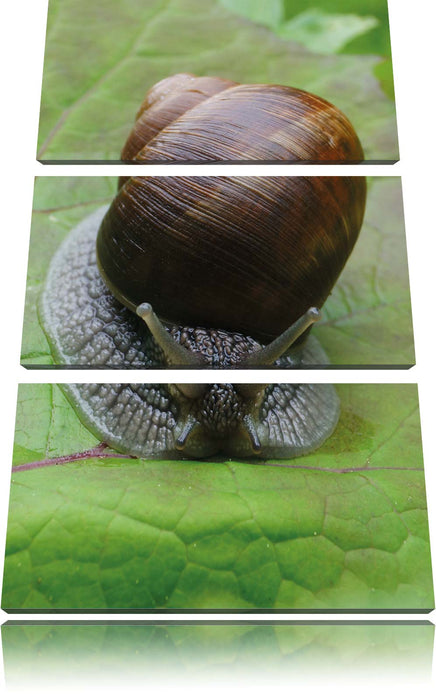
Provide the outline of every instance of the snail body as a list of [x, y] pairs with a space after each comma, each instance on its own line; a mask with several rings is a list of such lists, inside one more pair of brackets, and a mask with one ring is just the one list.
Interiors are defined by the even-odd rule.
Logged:
[[297, 385], [275, 384], [266, 385], [238, 384], [69, 384], [62, 387], [84, 424], [101, 440], [117, 450], [139, 457], [177, 459], [184, 458], [204, 458], [219, 454], [227, 457], [272, 459], [289, 458], [304, 454], [318, 448], [334, 430], [339, 416], [339, 401], [333, 387], [327, 384], [315, 385], [303, 384]]

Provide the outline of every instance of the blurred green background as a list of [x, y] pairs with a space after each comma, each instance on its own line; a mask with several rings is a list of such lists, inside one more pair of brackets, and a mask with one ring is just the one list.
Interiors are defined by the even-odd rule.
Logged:
[[280, 36], [299, 41], [315, 51], [330, 53], [342, 52], [347, 53], [376, 53], [386, 57], [390, 56], [390, 48], [387, 0], [318, 0], [311, 3], [306, 0], [230, 0], [219, 0], [226, 8], [272, 29]]
[[317, 0], [311, 4], [303, 0], [219, 0], [226, 8], [270, 28], [281, 38], [298, 42], [317, 53], [378, 54], [384, 58], [383, 62], [376, 66], [374, 71], [387, 95], [394, 100], [394, 93], [387, 0]]

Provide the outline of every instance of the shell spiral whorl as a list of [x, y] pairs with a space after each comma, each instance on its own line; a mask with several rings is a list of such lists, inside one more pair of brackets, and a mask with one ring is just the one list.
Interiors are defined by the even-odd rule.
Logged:
[[351, 124], [344, 114], [333, 105], [320, 97], [296, 88], [280, 85], [253, 84], [245, 85], [215, 77], [197, 77], [191, 74], [178, 74], [160, 81], [148, 92], [137, 115], [136, 122], [122, 151], [121, 160], [129, 162], [156, 162], [175, 161], [179, 162], [258, 161], [265, 162], [288, 161], [319, 162], [360, 162], [363, 158], [363, 152], [358, 138]]

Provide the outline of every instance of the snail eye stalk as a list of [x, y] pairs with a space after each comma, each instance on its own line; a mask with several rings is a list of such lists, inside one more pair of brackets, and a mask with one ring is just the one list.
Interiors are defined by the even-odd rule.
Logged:
[[252, 419], [251, 415], [248, 414], [243, 417], [243, 423], [246, 429], [250, 439], [251, 445], [253, 451], [256, 455], [260, 454], [262, 448], [253, 419]]
[[266, 383], [254, 383], [250, 384], [236, 384], [234, 385], [240, 395], [245, 399], [255, 399], [259, 393], [265, 389], [269, 385]]
[[180, 392], [187, 398], [193, 400], [198, 399], [203, 396], [207, 388], [207, 384], [190, 384], [176, 383], [175, 385]]
[[176, 441], [175, 446], [177, 450], [182, 451], [186, 444], [188, 438], [191, 433], [195, 427], [199, 423], [193, 416], [189, 415], [185, 423], [179, 436]]
[[270, 365], [282, 356], [304, 332], [304, 331], [321, 318], [321, 314], [318, 308], [312, 307], [285, 331], [268, 345], [248, 355], [240, 364], [246, 366]]
[[136, 313], [146, 324], [156, 342], [162, 350], [167, 358], [168, 364], [177, 365], [184, 365], [194, 367], [199, 367], [203, 365], [201, 358], [180, 345], [176, 342], [160, 321], [154, 312], [150, 304], [143, 303], [136, 308]]

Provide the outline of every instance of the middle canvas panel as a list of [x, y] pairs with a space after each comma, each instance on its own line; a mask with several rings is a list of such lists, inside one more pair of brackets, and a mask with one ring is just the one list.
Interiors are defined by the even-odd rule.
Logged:
[[41, 177], [36, 179], [30, 247], [21, 361], [25, 367], [130, 368], [224, 368], [301, 367], [408, 368], [415, 363], [401, 185], [399, 177], [322, 176], [302, 177], [167, 177], [96, 178], [92, 177]]

